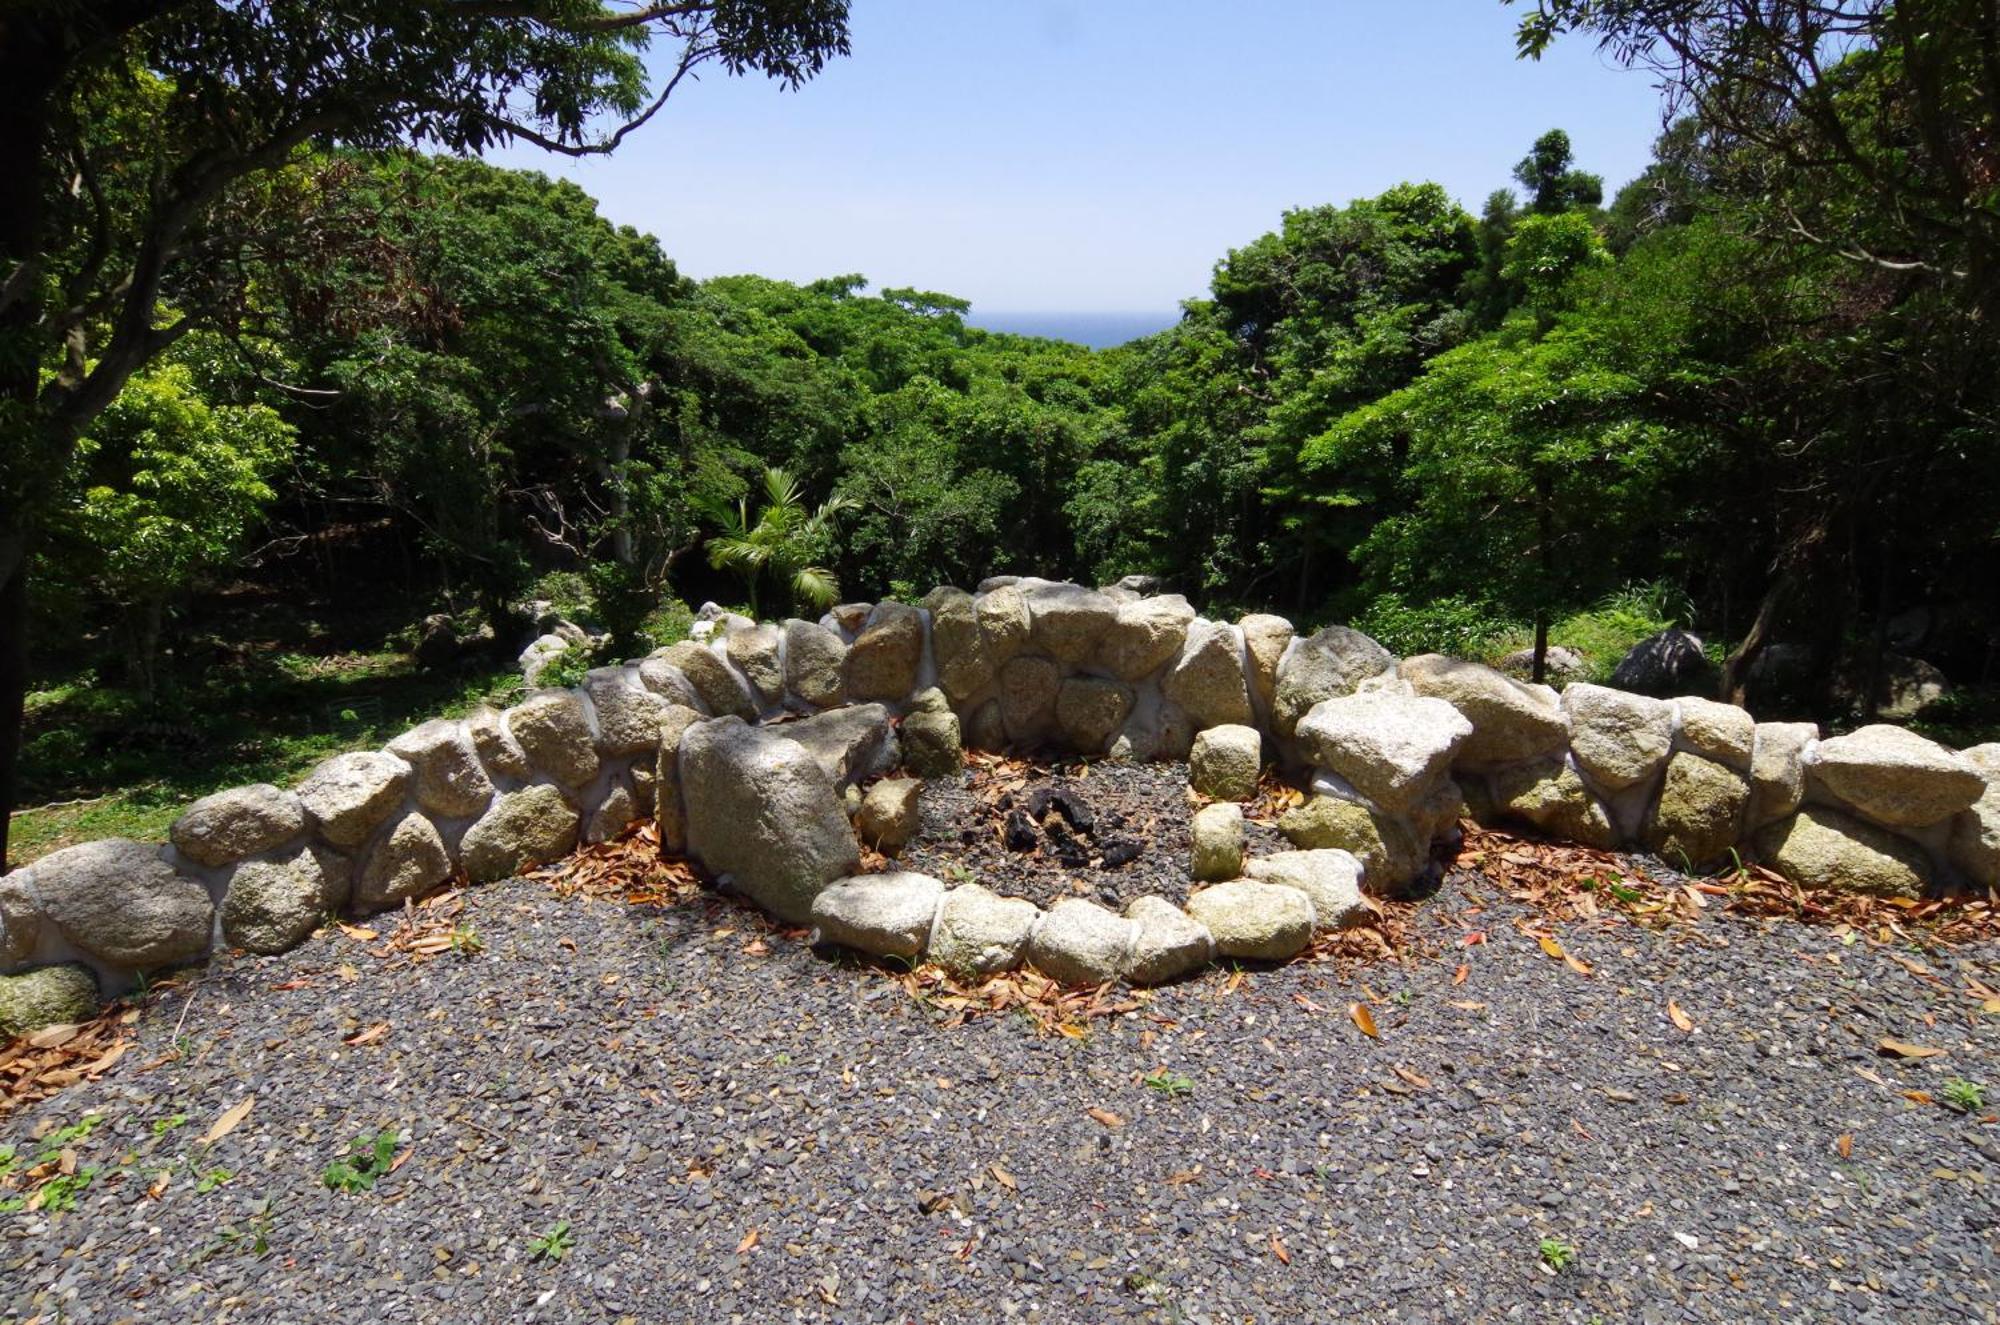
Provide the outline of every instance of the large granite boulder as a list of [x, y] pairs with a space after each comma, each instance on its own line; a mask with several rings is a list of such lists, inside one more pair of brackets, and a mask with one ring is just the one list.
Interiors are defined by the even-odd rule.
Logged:
[[1056, 706], [1056, 733], [1059, 741], [1067, 748], [1083, 754], [1103, 753], [1135, 707], [1132, 688], [1119, 682], [1097, 677], [1073, 676], [1060, 683]]
[[128, 969], [148, 969], [190, 960], [209, 949], [214, 911], [206, 888], [180, 875], [162, 860], [158, 847], [116, 838], [88, 842], [53, 853], [34, 863], [33, 885], [44, 925], [53, 925], [74, 947], [111, 966]]
[[1187, 905], [1188, 914], [1211, 933], [1218, 956], [1253, 960], [1284, 961], [1302, 951], [1311, 941], [1315, 923], [1313, 903], [1305, 891], [1283, 884], [1238, 880], [1211, 885], [1191, 895]]
[[1573, 683], [1562, 692], [1563, 705], [1569, 719], [1571, 749], [1583, 773], [1607, 793], [1614, 793], [1650, 780], [1660, 772], [1671, 753], [1674, 731], [1674, 709], [1668, 702], [1586, 683]]
[[1403, 817], [1385, 813], [1339, 796], [1319, 795], [1281, 817], [1278, 830], [1299, 850], [1339, 849], [1353, 854], [1362, 864], [1366, 886], [1372, 893], [1392, 895], [1402, 890], [1423, 873], [1428, 863], [1429, 843], [1418, 838], [1414, 826]]
[[1750, 773], [1752, 765], [1756, 723], [1747, 711], [1737, 706], [1690, 695], [1676, 700], [1680, 717], [1678, 743], [1680, 748], [1743, 773]]
[[1052, 660], [1034, 655], [1016, 656], [1001, 668], [999, 678], [1000, 712], [1009, 741], [1020, 746], [1031, 746], [1046, 739], [1053, 731], [1061, 678], [1060, 670]]
[[1554, 691], [1518, 682], [1493, 668], [1432, 653], [1403, 660], [1397, 672], [1418, 696], [1434, 698], [1450, 704], [1471, 723], [1472, 732], [1457, 751], [1454, 763], [1459, 769], [1481, 770], [1561, 752], [1566, 746], [1569, 727]]
[[850, 701], [902, 703], [915, 688], [924, 648], [924, 620], [917, 608], [889, 600], [877, 605], [849, 650], [843, 664], [845, 690]]
[[1835, 888], [1883, 897], [1919, 898], [1932, 881], [1929, 860], [1923, 850], [1914, 843], [1887, 830], [1838, 811], [1811, 807], [1762, 831], [1757, 842], [1765, 863], [1787, 878], [1804, 885]]
[[725, 654], [749, 683], [761, 707], [775, 707], [783, 701], [786, 688], [785, 673], [781, 657], [781, 633], [779, 627], [768, 623], [738, 626], [726, 631], [723, 637]]
[[14, 975], [0, 976], [0, 1044], [49, 1026], [77, 1024], [89, 1020], [99, 1009], [99, 992], [94, 976], [87, 966], [71, 963], [41, 967]]
[[732, 717], [694, 725], [681, 738], [679, 770], [686, 809], [689, 852], [714, 876], [729, 876], [739, 890], [776, 917], [795, 924], [810, 921], [812, 901], [829, 882], [856, 873], [860, 854], [834, 779], [806, 747], [774, 730], [753, 728]]
[[675, 701], [645, 688], [629, 677], [622, 667], [593, 670], [587, 677], [584, 686], [596, 718], [596, 751], [607, 760], [627, 760], [641, 754], [651, 755], [658, 747], [660, 718]]
[[460, 845], [461, 861], [469, 879], [476, 883], [495, 881], [561, 858], [576, 849], [582, 818], [556, 787], [543, 784], [503, 794], [483, 816], [468, 828]]
[[491, 775], [523, 781], [532, 776], [532, 769], [524, 753], [506, 729], [503, 713], [483, 705], [465, 718], [465, 731], [474, 748], [483, 767]]
[[1497, 813], [1532, 827], [1554, 838], [1608, 851], [1619, 846], [1619, 835], [1607, 811], [1567, 760], [1555, 756], [1500, 770], [1491, 777], [1492, 802]]
[[1142, 895], [1133, 899], [1126, 907], [1125, 917], [1136, 925], [1137, 932], [1123, 971], [1126, 979], [1136, 985], [1156, 985], [1179, 977], [1206, 965], [1213, 953], [1213, 940], [1206, 929], [1180, 908], [1158, 896]]
[[705, 719], [693, 709], [676, 705], [670, 708], [661, 720], [661, 737], [652, 780], [655, 818], [662, 853], [671, 856], [684, 855], [687, 849], [685, 807], [680, 775], [679, 746], [686, 729]]
[[1818, 739], [1819, 729], [1815, 723], [1756, 723], [1750, 772], [1752, 796], [1747, 818], [1748, 827], [1752, 832], [1796, 812], [1803, 802], [1805, 787], [1804, 755], [1809, 745]]
[[201, 866], [218, 867], [276, 848], [304, 834], [307, 816], [298, 796], [266, 783], [223, 790], [196, 801], [173, 822], [169, 836], [181, 855]]
[[1249, 859], [1244, 868], [1245, 876], [1255, 881], [1293, 888], [1305, 894], [1313, 904], [1315, 928], [1329, 930], [1365, 924], [1375, 915], [1362, 894], [1363, 865], [1353, 854], [1340, 848], [1279, 852], [1269, 856]]
[[[695, 706], [715, 715], [732, 715], [753, 720], [757, 715], [757, 705], [749, 685], [726, 661], [724, 654], [704, 643], [687, 639], [656, 652], [652, 657], [679, 671], [701, 701]], [[664, 674], [656, 673], [651, 678], [642, 665], [641, 674], [650, 689], [657, 689]], [[667, 694], [669, 699], [684, 703], [686, 698]]]
[[1120, 605], [1103, 593], [1066, 583], [1039, 586], [1026, 596], [1031, 620], [1031, 641], [1035, 651], [1063, 663], [1077, 665], [1090, 660], [1100, 639], [1110, 630]]
[[929, 949], [929, 958], [958, 977], [975, 978], [1006, 971], [1020, 966], [1029, 935], [1041, 912], [1027, 899], [1001, 896], [979, 884], [965, 884], [946, 893], [939, 910]]
[[1128, 953], [1136, 937], [1137, 924], [1080, 897], [1061, 900], [1042, 916], [1029, 937], [1025, 960], [1051, 979], [1066, 985], [1090, 985], [1121, 977]]
[[1819, 742], [1807, 771], [1809, 784], [1877, 823], [1899, 827], [1920, 827], [1938, 823], [1970, 807], [1985, 792], [1985, 780], [1973, 764], [1937, 743], [1900, 727], [1878, 724]]
[[830, 708], [842, 703], [844, 665], [848, 647], [838, 634], [818, 623], [791, 618], [784, 623], [784, 685], [794, 697], [815, 708]]
[[1645, 846], [1670, 863], [1690, 870], [1716, 861], [1736, 845], [1743, 828], [1751, 790], [1747, 779], [1734, 769], [1684, 750], [1670, 759], [1657, 802], [1649, 815], [1644, 833]]
[[42, 916], [31, 886], [32, 869], [25, 867], [0, 876], [0, 967], [11, 966], [28, 960], [38, 947], [42, 929]]
[[1150, 676], [1179, 655], [1195, 613], [1184, 597], [1175, 594], [1119, 603], [1112, 622], [1097, 644], [1097, 662], [1120, 681], [1136, 682]]
[[587, 711], [580, 695], [568, 690], [541, 691], [507, 712], [508, 727], [535, 770], [568, 787], [580, 787], [595, 779], [600, 763]]
[[637, 663], [637, 671], [641, 683], [649, 692], [659, 695], [670, 703], [696, 709], [706, 714], [707, 706], [698, 689], [681, 668], [667, 662], [664, 657], [665, 650], [661, 650]]
[[1444, 782], [1458, 750], [1473, 733], [1473, 725], [1453, 705], [1438, 699], [1380, 691], [1344, 696], [1319, 702], [1297, 725], [1296, 736], [1317, 766], [1333, 771], [1384, 810], [1403, 811]]
[[452, 874], [452, 860], [442, 836], [432, 822], [422, 814], [414, 812], [404, 816], [371, 848], [354, 879], [353, 904], [356, 911], [365, 914], [398, 906], [406, 899], [419, 896], [444, 883]]
[[352, 864], [329, 848], [315, 844], [284, 858], [243, 861], [232, 870], [220, 911], [223, 943], [258, 954], [276, 954], [297, 946], [348, 899]]
[[1950, 862], [1975, 885], [1991, 888], [2000, 882], [2000, 744], [1986, 744], [1961, 751], [1961, 757], [1980, 771], [1988, 784], [1980, 798], [1954, 819], [1948, 846]]
[[425, 812], [443, 818], [463, 818], [483, 813], [495, 792], [495, 785], [482, 763], [467, 724], [441, 719], [427, 722], [389, 742], [386, 750], [406, 762], [413, 770], [417, 803]]
[[831, 709], [799, 721], [781, 724], [769, 729], [804, 747], [837, 786], [845, 787], [894, 770], [901, 757], [894, 724], [886, 707], [876, 702]]
[[1246, 678], [1242, 642], [1233, 629], [1221, 623], [1198, 619], [1190, 625], [1180, 653], [1160, 682], [1163, 697], [1186, 711], [1196, 730], [1227, 724], [1249, 725], [1255, 722]]
[[1262, 767], [1262, 735], [1256, 728], [1240, 724], [1226, 724], [1202, 730], [1194, 736], [1189, 761], [1190, 786], [1198, 793], [1216, 800], [1247, 801], [1256, 799]]
[[1267, 614], [1251, 614], [1243, 617], [1238, 624], [1244, 643], [1250, 669], [1253, 691], [1260, 711], [1267, 714], [1274, 708], [1279, 666], [1295, 636], [1293, 625], [1284, 618]]
[[1272, 710], [1272, 727], [1280, 739], [1291, 739], [1300, 720], [1319, 702], [1355, 693], [1362, 684], [1395, 669], [1395, 659], [1377, 641], [1347, 627], [1332, 626], [1294, 643], [1284, 654], [1278, 668]]
[[810, 907], [811, 921], [819, 932], [819, 941], [834, 943], [865, 953], [911, 960], [922, 955], [945, 890], [942, 882], [928, 875], [902, 871], [842, 878], [818, 893]]

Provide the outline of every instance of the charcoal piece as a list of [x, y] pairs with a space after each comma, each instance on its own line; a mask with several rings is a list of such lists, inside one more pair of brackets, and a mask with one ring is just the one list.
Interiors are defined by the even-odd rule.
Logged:
[[1017, 852], [1031, 852], [1039, 845], [1040, 834], [1035, 822], [1024, 812], [1018, 808], [1008, 812], [1003, 831], [1003, 842], [1009, 850]]
[[1037, 820], [1045, 820], [1052, 808], [1076, 831], [1087, 834], [1093, 830], [1094, 816], [1088, 804], [1069, 788], [1052, 785], [1045, 785], [1034, 790], [1027, 798], [1028, 813]]
[[1144, 846], [1142, 842], [1131, 838], [1112, 838], [1103, 844], [1099, 867], [1107, 869], [1116, 868], [1132, 862], [1143, 852]]

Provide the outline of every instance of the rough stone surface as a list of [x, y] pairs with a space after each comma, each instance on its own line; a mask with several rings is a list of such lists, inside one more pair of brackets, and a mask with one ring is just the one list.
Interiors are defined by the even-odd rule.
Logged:
[[716, 716], [733, 715], [747, 719], [755, 718], [757, 711], [755, 700], [748, 684], [727, 663], [722, 655], [708, 645], [687, 639], [655, 654], [655, 658], [678, 670], [692, 687], [701, 701], [699, 707]]
[[1298, 722], [1319, 702], [1354, 693], [1364, 682], [1394, 670], [1395, 660], [1388, 651], [1370, 637], [1346, 627], [1332, 626], [1296, 642], [1286, 652], [1278, 668], [1272, 715], [1273, 727], [1278, 737], [1288, 739], [1295, 733]]
[[659, 739], [660, 716], [675, 702], [628, 680], [622, 667], [593, 671], [586, 680], [585, 688], [596, 717], [596, 751], [606, 759], [622, 760], [656, 751]]
[[817, 709], [833, 707], [842, 702], [843, 671], [848, 645], [833, 631], [817, 623], [791, 618], [784, 623], [784, 684], [791, 694]]
[[855, 819], [855, 827], [863, 843], [874, 847], [885, 854], [893, 855], [914, 837], [920, 825], [920, 794], [923, 784], [916, 777], [885, 778], [869, 788], [863, 798]]
[[1459, 769], [1480, 770], [1560, 752], [1566, 745], [1569, 729], [1555, 692], [1516, 681], [1495, 669], [1434, 654], [1404, 659], [1397, 674], [1412, 687], [1415, 694], [1448, 702], [1471, 723], [1472, 733], [1458, 749], [1454, 762]]
[[1692, 689], [1711, 670], [1700, 637], [1680, 628], [1669, 628], [1635, 644], [1614, 669], [1610, 683], [1619, 689], [1649, 695], [1665, 696]]
[[353, 905], [358, 912], [369, 913], [398, 905], [406, 898], [419, 896], [449, 879], [453, 866], [444, 841], [434, 825], [419, 812], [404, 816], [368, 853], [353, 881]]
[[1563, 691], [1563, 706], [1569, 718], [1571, 748], [1582, 771], [1607, 792], [1616, 792], [1651, 779], [1663, 768], [1672, 748], [1674, 708], [1664, 701], [1586, 683], [1574, 683]]
[[1009, 739], [1000, 702], [996, 697], [985, 701], [972, 710], [964, 725], [965, 742], [970, 748], [987, 751], [1001, 751], [1007, 747]]
[[53, 1025], [69, 1025], [84, 1022], [98, 1012], [99, 998], [96, 981], [88, 967], [73, 963], [45, 966], [19, 974], [0, 976], [0, 1042]]
[[875, 955], [914, 959], [923, 953], [945, 889], [942, 881], [924, 874], [902, 871], [843, 878], [829, 885], [812, 900], [809, 919], [818, 930], [821, 940]]
[[1808, 769], [1808, 786], [1824, 791], [1878, 824], [1902, 827], [1922, 827], [1942, 821], [1971, 806], [1984, 793], [1986, 782], [1975, 765], [1935, 742], [1902, 728], [1879, 723], [1819, 743]]
[[1113, 757], [1143, 761], [1157, 759], [1176, 760], [1189, 758], [1195, 734], [1193, 720], [1179, 705], [1165, 700], [1157, 700], [1150, 704], [1137, 708], [1113, 743], [1110, 752]]
[[1239, 877], [1243, 872], [1246, 839], [1242, 809], [1234, 802], [1219, 802], [1204, 807], [1193, 816], [1191, 827], [1192, 844], [1190, 869], [1193, 878], [1200, 881], [1223, 881]]
[[1284, 852], [1249, 860], [1243, 869], [1247, 877], [1255, 881], [1294, 888], [1304, 893], [1312, 902], [1316, 928], [1323, 931], [1365, 924], [1375, 915], [1362, 893], [1363, 868], [1359, 859], [1349, 852], [1338, 848]]
[[1573, 765], [1559, 756], [1501, 770], [1491, 780], [1493, 804], [1499, 814], [1526, 824], [1553, 837], [1608, 851], [1618, 845], [1618, 834], [1603, 803], [1588, 789]]
[[1288, 885], [1238, 880], [1207, 887], [1191, 895], [1187, 907], [1189, 914], [1212, 934], [1218, 956], [1252, 960], [1284, 961], [1302, 951], [1311, 940], [1315, 919], [1312, 901], [1304, 891]]
[[1032, 627], [1025, 595], [1010, 585], [973, 597], [955, 589], [939, 589], [924, 601], [932, 616], [932, 647], [941, 686], [954, 703], [964, 704], [991, 685], [1002, 667], [1025, 647]]
[[804, 747], [837, 786], [851, 785], [893, 770], [901, 758], [896, 733], [887, 709], [882, 704], [856, 704], [826, 711], [797, 722], [789, 723], [770, 729]]
[[20, 868], [0, 877], [0, 968], [26, 961], [35, 951], [41, 934], [42, 918], [30, 885], [32, 874], [31, 868]]
[[1206, 929], [1180, 908], [1159, 896], [1145, 895], [1133, 899], [1125, 909], [1126, 918], [1137, 925], [1136, 938], [1124, 970], [1125, 979], [1136, 985], [1159, 985], [1201, 968], [1212, 958], [1213, 940]]
[[784, 667], [780, 660], [781, 631], [777, 625], [765, 623], [730, 629], [724, 635], [724, 649], [728, 658], [749, 682], [760, 704], [766, 708], [782, 702], [786, 687]]
[[1217, 800], [1246, 801], [1256, 798], [1262, 764], [1262, 736], [1256, 728], [1240, 724], [1226, 724], [1201, 730], [1194, 737], [1189, 759], [1190, 784], [1196, 792]]
[[1251, 614], [1243, 617], [1238, 624], [1249, 661], [1253, 690], [1259, 710], [1267, 715], [1274, 707], [1279, 666], [1287, 648], [1295, 637], [1294, 626], [1284, 618], [1267, 614]]
[[202, 866], [218, 867], [276, 848], [304, 833], [306, 825], [305, 811], [296, 795], [262, 783], [220, 791], [196, 801], [173, 822], [169, 836], [182, 855]]
[[661, 738], [655, 765], [653, 783], [655, 817], [662, 853], [669, 855], [684, 855], [687, 849], [685, 807], [680, 774], [679, 750], [681, 739], [688, 728], [705, 719], [692, 708], [677, 705], [669, 708], [661, 720]]
[[999, 680], [999, 699], [1002, 719], [1009, 741], [1022, 745], [1031, 745], [1047, 738], [1052, 731], [1061, 677], [1057, 665], [1045, 657], [1027, 655], [1014, 658], [1001, 668]]
[[322, 839], [339, 848], [355, 848], [365, 841], [403, 801], [413, 777], [411, 767], [398, 756], [376, 752], [359, 752], [340, 755], [321, 763], [299, 786], [296, 794]]
[[427, 813], [444, 818], [471, 817], [484, 811], [495, 791], [494, 783], [482, 765], [468, 725], [441, 719], [427, 722], [389, 742], [386, 750], [409, 764], [414, 772], [416, 801]]
[[582, 831], [582, 840], [586, 843], [599, 843], [614, 840], [637, 820], [645, 816], [633, 789], [621, 778], [612, 783], [599, 804], [591, 811]]
[[261, 954], [281, 953], [298, 945], [347, 900], [352, 864], [329, 848], [314, 844], [285, 859], [243, 861], [232, 870], [220, 911], [222, 939], [226, 945]]
[[1989, 772], [1989, 779], [1985, 790], [1977, 801], [1954, 819], [1948, 846], [1948, 855], [1952, 865], [1972, 883], [1986, 888], [2000, 883], [2000, 777]]
[[1383, 692], [1354, 694], [1320, 702], [1297, 726], [1297, 736], [1317, 765], [1337, 773], [1383, 809], [1400, 812], [1434, 789], [1447, 775], [1457, 750], [1473, 733], [1473, 726], [1453, 705], [1438, 699]]
[[1193, 609], [1182, 595], [1167, 595], [1119, 603], [1112, 622], [1097, 644], [1097, 663], [1119, 680], [1135, 683], [1153, 674], [1179, 655], [1190, 624], [1196, 616]]
[[637, 666], [640, 680], [647, 690], [664, 698], [673, 703], [706, 712], [706, 703], [699, 691], [680, 668], [667, 662], [660, 652], [641, 661]]
[[812, 899], [831, 881], [857, 872], [858, 848], [833, 777], [802, 744], [771, 731], [753, 728], [731, 718], [691, 726], [681, 740], [680, 770], [687, 813], [689, 851], [712, 875], [729, 875], [737, 888], [778, 918], [800, 924], [808, 921]]
[[1410, 825], [1402, 819], [1337, 796], [1321, 795], [1286, 813], [1279, 822], [1279, 831], [1296, 847], [1306, 850], [1337, 849], [1348, 851], [1362, 862], [1365, 883], [1370, 892], [1393, 895], [1408, 886], [1426, 868], [1429, 844], [1419, 841]]
[[1227, 625], [1198, 619], [1189, 628], [1181, 652], [1161, 681], [1162, 695], [1185, 710], [1197, 730], [1225, 724], [1249, 725], [1254, 722], [1245, 675], [1241, 641]]
[[1804, 754], [1809, 744], [1818, 739], [1819, 729], [1815, 723], [1756, 723], [1751, 768], [1752, 799], [1748, 815], [1748, 826], [1753, 831], [1793, 814], [1803, 802], [1805, 786]]
[[1679, 743], [1683, 749], [1742, 773], [1751, 772], [1755, 739], [1756, 723], [1747, 711], [1737, 706], [1690, 695], [1676, 700], [1680, 712]]
[[1715, 761], [1684, 751], [1671, 757], [1660, 793], [1646, 824], [1643, 838], [1647, 847], [1669, 863], [1690, 869], [1716, 862], [1739, 841], [1750, 797], [1750, 785], [1742, 774]]
[[475, 883], [505, 878], [524, 869], [561, 858], [576, 847], [580, 826], [580, 815], [554, 786], [537, 785], [502, 795], [486, 813], [468, 829], [460, 845], [461, 860], [468, 877]]
[[1054, 584], [1035, 589], [1027, 598], [1032, 625], [1031, 638], [1034, 650], [1063, 663], [1080, 664], [1091, 658], [1099, 640], [1111, 629], [1120, 605], [1102, 593], [1072, 584]]
[[941, 906], [929, 951], [929, 958], [960, 977], [978, 977], [1012, 969], [1021, 964], [1028, 936], [1041, 912], [1032, 902], [1019, 898], [1001, 896], [979, 884], [967, 884], [948, 891]]
[[948, 707], [918, 709], [906, 716], [899, 729], [904, 767], [919, 777], [949, 776], [963, 768], [964, 752], [960, 721]]
[[550, 777], [571, 788], [584, 786], [596, 776], [600, 763], [584, 702], [574, 691], [558, 690], [538, 693], [507, 712], [508, 727], [535, 770]]
[[1121, 974], [1138, 926], [1094, 903], [1076, 897], [1059, 901], [1043, 915], [1030, 937], [1025, 954], [1027, 962], [1056, 982], [1067, 985], [1087, 985], [1117, 979]]
[[822, 621], [850, 641], [864, 628], [874, 605], [862, 602], [835, 605]]
[[129, 969], [161, 967], [190, 959], [208, 950], [214, 913], [208, 893], [199, 883], [181, 876], [160, 859], [157, 847], [116, 838], [89, 842], [53, 853], [34, 863], [34, 885], [44, 919], [80, 950], [113, 966]]
[[1130, 687], [1118, 682], [1096, 677], [1074, 676], [1063, 681], [1059, 687], [1056, 705], [1056, 729], [1058, 738], [1065, 747], [1083, 754], [1103, 753], [1133, 710], [1134, 696]]
[[877, 606], [849, 650], [843, 665], [845, 691], [850, 700], [901, 703], [914, 689], [923, 652], [924, 626], [922, 615], [915, 607], [887, 600]]
[[483, 766], [490, 774], [523, 781], [532, 776], [532, 770], [524, 753], [506, 730], [501, 712], [489, 707], [481, 707], [466, 718], [465, 729]]
[[1885, 897], [1919, 898], [1930, 883], [1930, 866], [1924, 851], [1914, 843], [1887, 830], [1837, 811], [1814, 807], [1764, 830], [1757, 842], [1766, 864], [1791, 880]]

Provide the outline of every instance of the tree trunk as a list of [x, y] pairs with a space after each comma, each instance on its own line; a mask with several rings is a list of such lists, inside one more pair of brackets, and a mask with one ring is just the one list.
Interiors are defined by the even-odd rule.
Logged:
[[18, 799], [18, 768], [27, 689], [28, 559], [22, 555], [0, 587], [0, 875], [7, 871], [10, 818]]
[[1538, 467], [1535, 473], [1536, 509], [1540, 578], [1534, 611], [1535, 633], [1531, 669], [1532, 683], [1546, 684], [1548, 641], [1552, 597], [1554, 593], [1556, 568], [1553, 541], [1553, 481], [1546, 471]]

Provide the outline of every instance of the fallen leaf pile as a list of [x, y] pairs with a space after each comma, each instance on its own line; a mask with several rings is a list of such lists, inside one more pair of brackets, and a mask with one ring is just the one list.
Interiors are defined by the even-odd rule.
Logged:
[[560, 896], [583, 895], [621, 900], [634, 905], [673, 905], [698, 896], [703, 890], [692, 866], [683, 858], [662, 856], [656, 824], [643, 820], [613, 840], [583, 847], [565, 859], [536, 871], [530, 876], [548, 882]]
[[0, 1050], [0, 1116], [48, 1098], [78, 1081], [95, 1080], [120, 1060], [135, 1042], [125, 1032], [138, 1018], [138, 1010], [115, 1003], [87, 1023], [51, 1026], [14, 1040]]

